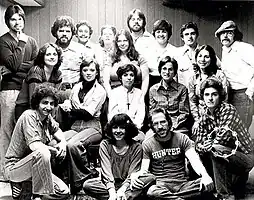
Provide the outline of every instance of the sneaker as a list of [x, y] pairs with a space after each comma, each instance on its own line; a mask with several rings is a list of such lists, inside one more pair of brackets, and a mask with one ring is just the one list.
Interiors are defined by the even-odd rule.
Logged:
[[14, 199], [18, 199], [20, 196], [22, 192], [22, 183], [18, 182], [10, 182], [12, 193], [12, 198]]

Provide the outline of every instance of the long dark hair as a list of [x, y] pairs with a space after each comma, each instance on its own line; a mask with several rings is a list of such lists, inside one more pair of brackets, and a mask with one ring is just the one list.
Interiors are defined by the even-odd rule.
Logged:
[[127, 51], [127, 57], [131, 60], [129, 61], [138, 60], [139, 56], [139, 54], [137, 50], [135, 48], [133, 40], [131, 35], [129, 31], [127, 30], [121, 29], [116, 35], [115, 39], [115, 43], [116, 51], [114, 59], [113, 64], [120, 61], [120, 57], [122, 54], [122, 52], [119, 48], [117, 42], [120, 35], [124, 35], [128, 41], [129, 43], [129, 47]]
[[38, 54], [34, 62], [34, 65], [39, 67], [43, 69], [45, 64], [44, 57], [48, 48], [51, 47], [53, 47], [56, 51], [58, 55], [58, 61], [54, 67], [53, 70], [56, 71], [58, 70], [63, 60], [62, 53], [62, 49], [55, 44], [53, 43], [45, 43], [39, 50]]
[[[206, 74], [209, 76], [216, 74], [218, 69], [220, 68], [217, 65], [217, 59], [216, 54], [213, 48], [209, 45], [203, 45], [196, 51], [195, 56], [195, 60], [197, 61], [198, 54], [203, 50], [207, 50], [209, 53], [209, 54], [211, 61], [209, 66], [208, 66], [204, 69]], [[197, 65], [198, 70], [200, 71], [200, 67]]]
[[105, 128], [105, 135], [109, 142], [114, 145], [116, 142], [116, 141], [113, 135], [112, 130], [113, 127], [121, 127], [125, 129], [126, 131], [125, 137], [124, 138], [127, 144], [130, 145], [134, 142], [133, 138], [138, 135], [139, 132], [137, 127], [136, 126], [127, 114], [123, 113], [119, 114], [114, 115], [112, 119], [107, 124]]

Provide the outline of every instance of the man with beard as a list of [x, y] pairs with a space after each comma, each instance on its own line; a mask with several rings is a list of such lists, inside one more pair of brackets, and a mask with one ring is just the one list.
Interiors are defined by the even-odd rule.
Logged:
[[55, 21], [51, 29], [51, 30], [52, 35], [56, 38], [56, 44], [62, 48], [63, 50], [63, 62], [59, 68], [62, 73], [62, 80], [63, 80], [61, 88], [62, 90], [67, 91], [65, 94], [61, 95], [63, 99], [67, 99], [67, 97], [68, 99], [70, 88], [71, 90], [75, 83], [79, 82], [80, 76], [80, 65], [85, 58], [87, 55], [88, 57], [88, 52], [84, 46], [74, 41], [72, 41], [73, 36], [76, 34], [76, 29], [74, 24], [74, 20], [69, 16], [58, 16]]
[[[154, 135], [146, 139], [143, 143], [143, 158], [140, 171], [136, 172], [131, 175], [131, 189], [134, 190], [143, 188], [144, 186], [142, 179], [147, 176], [156, 176], [156, 184], [151, 186], [148, 190], [147, 195], [154, 199], [183, 199], [201, 195], [202, 191], [211, 191], [213, 188], [213, 182], [211, 178], [207, 173], [196, 152], [193, 143], [186, 134], [171, 132], [172, 121], [168, 113], [163, 108], [157, 108], [152, 111], [149, 119], [151, 127], [154, 133]], [[185, 172], [185, 157], [187, 157], [197, 174], [202, 177], [192, 181], [188, 181]]]
[[[25, 14], [22, 8], [18, 5], [10, 5], [6, 10], [4, 18], [5, 18], [5, 22], [9, 29], [9, 31], [0, 37], [0, 62], [2, 79], [1, 84], [0, 100], [1, 114], [0, 144], [1, 147], [0, 152], [0, 172], [3, 173], [4, 157], [10, 142], [14, 126], [14, 118], [15, 102], [21, 88], [23, 80], [26, 76], [27, 73], [32, 66], [36, 57], [38, 52], [38, 48], [35, 39], [25, 34], [23, 31], [25, 24]], [[1, 173], [0, 179], [3, 180], [3, 176]]]
[[221, 67], [225, 74], [230, 84], [230, 89], [229, 93], [228, 102], [235, 106], [239, 113], [241, 118], [247, 127], [248, 129], [251, 124], [253, 112], [254, 84], [254, 47], [250, 44], [242, 42], [243, 34], [239, 30], [235, 22], [231, 21], [226, 21], [221, 25], [215, 33], [215, 35], [220, 41], [222, 45], [222, 58]]
[[144, 14], [141, 10], [137, 9], [133, 9], [129, 14], [127, 18], [127, 24], [131, 33], [134, 43], [136, 50], [145, 58], [148, 63], [150, 74], [157, 73], [154, 75], [159, 75], [158, 73], [157, 66], [153, 65], [156, 63], [157, 59], [155, 56], [153, 49], [157, 45], [155, 40], [152, 34], [151, 34], [145, 30], [146, 22], [146, 18]]

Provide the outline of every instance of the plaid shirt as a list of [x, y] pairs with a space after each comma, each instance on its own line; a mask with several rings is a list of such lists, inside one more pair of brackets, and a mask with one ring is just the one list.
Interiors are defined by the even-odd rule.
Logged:
[[[205, 109], [205, 114], [201, 118], [199, 125], [194, 131], [194, 137], [196, 137], [196, 151], [202, 152], [201, 148], [199, 148], [200, 144], [202, 145], [204, 141], [208, 139], [208, 135], [216, 128], [228, 126], [231, 130], [236, 132], [239, 142], [239, 149], [246, 154], [252, 152], [253, 147], [253, 143], [250, 135], [242, 121], [236, 109], [233, 105], [223, 102], [216, 108], [213, 115], [210, 113], [207, 107]], [[229, 131], [223, 131], [226, 133], [220, 134], [216, 134], [214, 142], [225, 146], [232, 147], [233, 136]]]

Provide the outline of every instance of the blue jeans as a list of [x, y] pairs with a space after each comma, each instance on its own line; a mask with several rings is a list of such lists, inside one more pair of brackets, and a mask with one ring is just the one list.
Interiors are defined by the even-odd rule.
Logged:
[[87, 153], [86, 149], [89, 145], [93, 144], [97, 144], [101, 141], [102, 137], [101, 133], [97, 130], [93, 128], [87, 128], [82, 131], [78, 132], [72, 130], [64, 132], [65, 137], [67, 142], [67, 157], [69, 164], [69, 171], [70, 169], [69, 176], [70, 174], [69, 180], [73, 190], [75, 190], [75, 187], [80, 187], [83, 182], [91, 175], [88, 164], [87, 157]]
[[43, 151], [35, 151], [31, 153], [10, 167], [6, 168], [6, 174], [11, 182], [21, 182], [29, 180], [33, 181], [32, 182], [32, 190], [33, 194], [42, 195], [49, 199], [54, 198], [60, 199], [61, 198], [65, 198], [69, 193], [69, 189], [67, 185], [60, 179], [52, 173], [51, 164], [51, 156], [50, 151], [47, 150]]
[[[231, 194], [239, 195], [235, 192], [244, 192], [245, 186], [248, 179], [248, 175], [249, 171], [253, 168], [254, 164], [254, 157], [253, 153], [247, 154], [241, 152], [236, 150], [236, 154], [231, 156], [226, 160], [222, 158], [216, 157], [213, 155], [211, 155], [212, 161], [213, 170], [215, 186], [217, 193], [221, 194], [223, 196], [233, 195]], [[219, 151], [228, 154], [231, 152], [231, 148], [226, 147], [222, 145], [216, 145], [216, 151]]]
[[5, 154], [6, 154], [11, 138], [12, 134], [15, 124], [15, 119], [14, 121], [15, 115], [15, 104], [17, 97], [19, 93], [19, 90], [6, 90], [0, 92], [0, 107], [1, 117], [0, 136], [0, 147], [1, 145], [0, 151], [0, 179], [3, 179], [4, 174], [2, 174], [4, 171]]
[[228, 101], [231, 104], [236, 107], [237, 110], [240, 116], [240, 117], [248, 129], [250, 126], [252, 122], [252, 117], [254, 109], [254, 107], [253, 103], [248, 97], [245, 93], [245, 89], [242, 89], [238, 90], [230, 90]]

